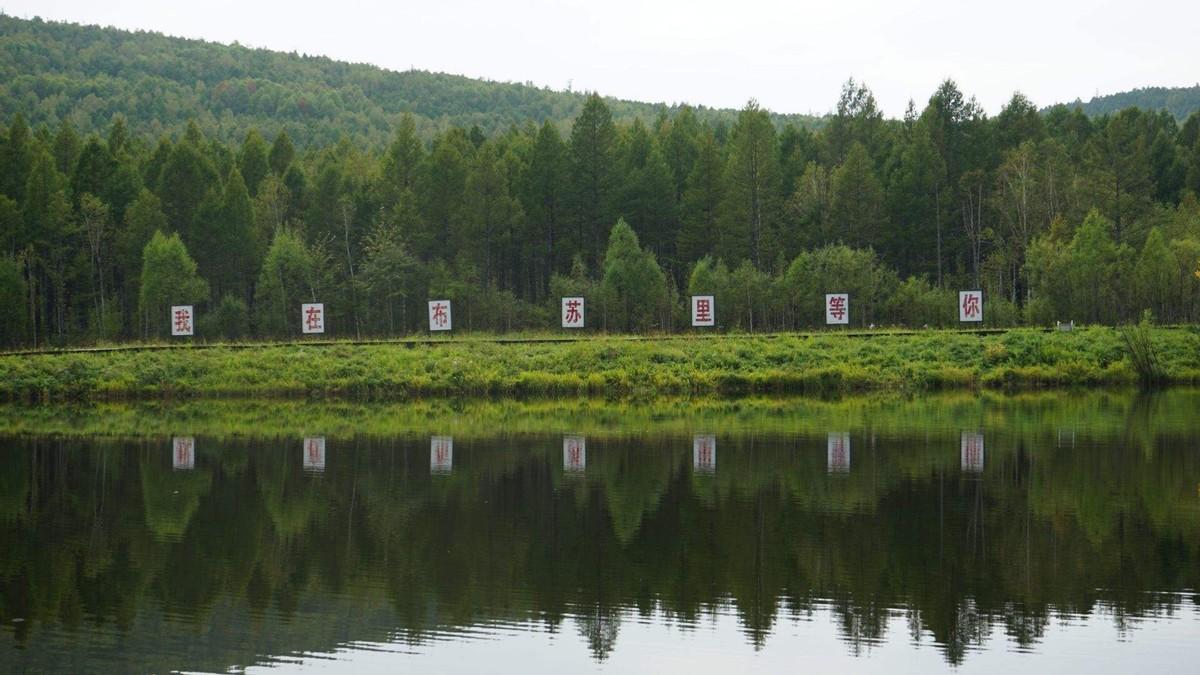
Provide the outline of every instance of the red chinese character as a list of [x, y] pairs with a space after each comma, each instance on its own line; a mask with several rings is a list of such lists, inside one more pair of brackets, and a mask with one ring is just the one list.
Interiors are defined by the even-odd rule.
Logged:
[[306, 314], [305, 318], [306, 326], [309, 330], [315, 330], [321, 328], [321, 319], [322, 309], [314, 306], [306, 307]]
[[447, 320], [446, 311], [446, 306], [441, 303], [436, 303], [433, 308], [432, 323], [438, 326], [444, 326]]
[[564, 320], [567, 323], [576, 323], [582, 319], [579, 309], [580, 301], [576, 299], [570, 299], [566, 301], [567, 311]]
[[968, 294], [963, 296], [963, 304], [962, 308], [964, 317], [975, 317], [980, 315], [980, 300], [978, 294]]
[[705, 298], [699, 298], [696, 302], [696, 322], [707, 322], [712, 320], [711, 315], [711, 303], [709, 299]]
[[829, 313], [832, 318], [840, 321], [846, 316], [846, 300], [845, 296], [837, 295], [839, 296], [831, 296], [829, 300]]
[[175, 332], [185, 333], [190, 331], [190, 312], [185, 309], [177, 309], [174, 314]]
[[309, 439], [307, 442], [307, 454], [310, 463], [315, 464], [320, 462], [320, 447], [318, 441], [315, 439]]

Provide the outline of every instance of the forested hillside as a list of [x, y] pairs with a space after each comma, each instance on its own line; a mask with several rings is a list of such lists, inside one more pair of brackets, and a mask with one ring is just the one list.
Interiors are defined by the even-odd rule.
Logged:
[[[83, 134], [106, 129], [115, 114], [122, 114], [139, 133], [179, 135], [193, 119], [205, 134], [226, 142], [240, 141], [252, 127], [271, 135], [285, 129], [300, 148], [332, 144], [344, 135], [362, 146], [385, 146], [403, 114], [410, 113], [423, 141], [452, 126], [477, 127], [488, 137], [527, 122], [554, 121], [562, 132], [584, 104], [585, 94], [555, 91], [524, 84], [500, 83], [424, 71], [393, 72], [369, 65], [340, 62], [325, 58], [170, 37], [158, 34], [0, 16], [0, 117], [7, 119], [19, 111], [33, 124], [55, 127], [65, 120]], [[652, 121], [661, 111], [674, 112], [678, 107], [606, 99], [616, 119]], [[737, 111], [697, 108], [694, 112], [701, 121], [732, 124]], [[815, 124], [819, 120], [803, 116], [774, 116], [777, 123]]]
[[1130, 107], [1135, 107], [1150, 111], [1166, 110], [1175, 116], [1177, 120], [1182, 121], [1195, 112], [1200, 110], [1200, 84], [1190, 87], [1169, 88], [1165, 87], [1147, 87], [1119, 93], [1094, 97], [1087, 102], [1076, 101], [1075, 105], [1081, 106], [1086, 115], [1094, 116], [1111, 114]]
[[[818, 129], [780, 122], [751, 100], [728, 126], [688, 107], [622, 119], [609, 100], [591, 94], [567, 125], [518, 110], [492, 133], [463, 121], [422, 136], [423, 116], [399, 113], [378, 121], [388, 143], [347, 137], [298, 147], [271, 111], [233, 143], [199, 117], [174, 135], [167, 128], [189, 113], [156, 90], [142, 99], [19, 95], [0, 136], [0, 342], [38, 345], [164, 335], [169, 305], [196, 303], [200, 337], [285, 336], [297, 333], [299, 302], [324, 301], [333, 335], [396, 335], [424, 329], [427, 298], [453, 300], [456, 330], [557, 327], [558, 296], [588, 297], [588, 327], [619, 331], [672, 330], [686, 324], [686, 294], [715, 294], [719, 328], [759, 331], [821, 325], [824, 292], [850, 292], [853, 325], [954, 325], [957, 289], [984, 289], [986, 324], [1127, 321], [1148, 310], [1162, 322], [1200, 320], [1200, 114], [1179, 124], [1171, 113], [1129, 109], [1095, 118], [1060, 105], [1043, 114], [1019, 93], [993, 118], [949, 80], [901, 119], [884, 119], [868, 87], [849, 81], [826, 124]], [[166, 38], [3, 20], [8, 31], [78, 31], [134, 46], [102, 45], [52, 56], [7, 46], [3, 53], [29, 63], [134, 61], [142, 39], [178, 45]], [[320, 73], [350, 66], [188, 42], [197, 49], [305, 65], [315, 70], [297, 88], [319, 87]], [[40, 79], [9, 63], [4, 73], [4, 98]], [[252, 78], [269, 69], [245, 64], [228, 70]], [[96, 76], [122, 92], [128, 80]], [[170, 69], [170, 60], [147, 59], [156, 68]]]

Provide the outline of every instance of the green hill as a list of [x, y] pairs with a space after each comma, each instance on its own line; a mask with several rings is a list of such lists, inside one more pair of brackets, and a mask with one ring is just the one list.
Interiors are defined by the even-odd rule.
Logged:
[[1200, 84], [1189, 87], [1146, 87], [1092, 98], [1086, 103], [1079, 100], [1069, 104], [1069, 108], [1079, 106], [1089, 117], [1115, 113], [1126, 108], [1134, 107], [1152, 111], [1167, 110], [1179, 121], [1183, 121], [1191, 114], [1200, 109]]
[[[45, 124], [54, 129], [64, 118], [85, 133], [106, 128], [115, 114], [124, 114], [136, 130], [155, 135], [181, 130], [191, 118], [208, 134], [229, 142], [240, 141], [252, 126], [269, 135], [284, 127], [300, 145], [319, 146], [335, 143], [343, 134], [355, 141], [379, 147], [388, 141], [402, 113], [414, 113], [422, 137], [453, 125], [468, 128], [477, 124], [486, 135], [529, 122], [556, 121], [564, 128], [583, 106], [585, 94], [422, 71], [396, 72], [364, 64], [353, 64], [320, 57], [171, 37], [156, 33], [24, 19], [0, 15], [0, 120], [21, 111], [34, 126]], [[615, 119], [650, 118], [679, 106], [608, 99]], [[702, 120], [733, 123], [737, 111], [699, 107], [696, 115]], [[776, 115], [776, 121], [815, 126], [819, 117]]]

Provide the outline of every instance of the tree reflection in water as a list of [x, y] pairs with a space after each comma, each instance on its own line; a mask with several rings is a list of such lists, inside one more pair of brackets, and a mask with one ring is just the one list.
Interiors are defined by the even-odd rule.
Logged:
[[[113, 661], [133, 670], [220, 669], [257, 662], [267, 655], [328, 651], [348, 641], [393, 640], [417, 644], [482, 625], [534, 621], [555, 632], [568, 620], [598, 661], [620, 649], [620, 623], [631, 618], [689, 626], [717, 611], [734, 611], [749, 642], [759, 649], [773, 639], [779, 621], [828, 611], [853, 655], [886, 640], [893, 619], [904, 619], [913, 643], [934, 644], [952, 665], [987, 647], [997, 627], [1021, 649], [1036, 650], [1057, 617], [1110, 613], [1121, 632], [1136, 634], [1141, 619], [1195, 610], [1191, 592], [1200, 586], [1200, 432], [1190, 418], [1197, 394], [1180, 390], [1157, 399], [1108, 397], [1104, 406], [1083, 406], [1069, 396], [983, 402], [964, 420], [924, 403], [898, 403], [886, 414], [907, 423], [873, 425], [868, 414], [824, 430], [786, 427], [774, 411], [763, 432], [743, 417], [729, 432], [711, 418], [697, 431], [644, 424], [586, 436], [586, 463], [570, 454], [576, 436], [532, 431], [454, 434], [453, 471], [437, 466], [438, 429], [384, 435], [326, 436], [317, 474], [305, 438], [225, 438], [196, 431], [193, 464], [173, 462], [172, 438], [9, 437], [0, 448], [0, 622], [12, 637], [0, 663], [10, 669], [84, 669]], [[697, 464], [696, 443], [713, 431], [721, 462]], [[100, 630], [121, 640], [90, 640]]]

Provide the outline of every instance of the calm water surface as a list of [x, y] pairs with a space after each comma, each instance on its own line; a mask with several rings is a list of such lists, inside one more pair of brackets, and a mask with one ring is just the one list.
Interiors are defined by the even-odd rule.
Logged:
[[113, 672], [316, 670], [355, 672], [775, 672], [786, 670], [897, 672], [1197, 672], [1200, 640], [1200, 392], [1185, 390], [1150, 396], [1119, 393], [878, 400], [731, 402], [712, 407], [598, 404], [496, 410], [483, 404], [412, 409], [282, 404], [218, 404], [73, 411], [6, 408], [0, 420], [0, 671]]

